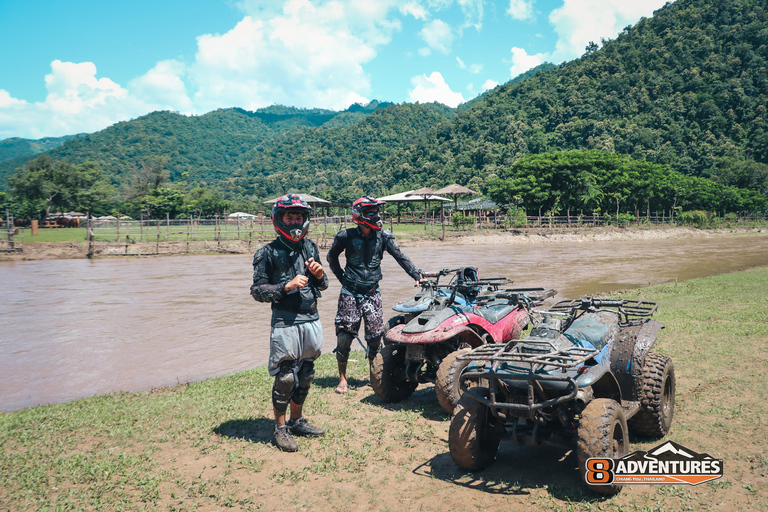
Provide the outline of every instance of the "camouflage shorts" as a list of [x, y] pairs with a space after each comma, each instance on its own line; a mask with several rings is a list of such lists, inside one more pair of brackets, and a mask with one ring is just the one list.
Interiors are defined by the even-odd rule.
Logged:
[[348, 332], [354, 335], [357, 334], [362, 320], [364, 319], [365, 323], [365, 338], [366, 342], [381, 336], [384, 330], [382, 302], [380, 291], [376, 291], [374, 294], [360, 297], [352, 296], [344, 293], [340, 293], [338, 304], [337, 314], [335, 320], [335, 326], [337, 335], [341, 332]]

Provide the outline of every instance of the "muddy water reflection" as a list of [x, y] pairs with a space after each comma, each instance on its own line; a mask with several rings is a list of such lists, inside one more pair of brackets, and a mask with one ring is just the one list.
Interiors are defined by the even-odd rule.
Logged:
[[[106, 392], [143, 390], [230, 373], [265, 364], [268, 352], [269, 306], [252, 301], [248, 293], [251, 280], [250, 256], [194, 256], [140, 259], [68, 260], [0, 263], [0, 410], [12, 410], [45, 403], [56, 403]], [[511, 277], [517, 286], [541, 286], [558, 288], [560, 297], [571, 297], [729, 272], [768, 264], [768, 235], [720, 237], [707, 239], [656, 240], [428, 248], [413, 247], [405, 250], [419, 268], [431, 270], [472, 264], [479, 268], [481, 277]], [[389, 256], [385, 258], [382, 290], [386, 315], [390, 314], [392, 305], [414, 293], [413, 283]], [[334, 278], [320, 301], [325, 353], [335, 346], [333, 319], [339, 286]]]

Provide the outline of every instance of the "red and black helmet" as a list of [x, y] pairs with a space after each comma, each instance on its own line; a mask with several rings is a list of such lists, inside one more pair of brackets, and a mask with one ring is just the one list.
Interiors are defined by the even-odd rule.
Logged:
[[[272, 220], [275, 231], [280, 235], [292, 241], [296, 242], [302, 239], [306, 234], [309, 228], [311, 207], [297, 194], [286, 194], [278, 199], [273, 206], [272, 215]], [[296, 212], [301, 213], [303, 219], [301, 223], [286, 224], [283, 220], [284, 214], [289, 212]]]
[[381, 230], [383, 225], [379, 212], [379, 206], [386, 203], [385, 202], [369, 196], [364, 196], [355, 201], [352, 206], [352, 218], [354, 223], [376, 230]]

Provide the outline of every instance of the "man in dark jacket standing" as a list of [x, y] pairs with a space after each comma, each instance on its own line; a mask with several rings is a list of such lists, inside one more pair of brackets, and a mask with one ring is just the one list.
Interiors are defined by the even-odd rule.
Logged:
[[[275, 429], [272, 442], [283, 451], [295, 451], [299, 448], [292, 435], [315, 437], [325, 435], [323, 430], [308, 423], [301, 412], [314, 376], [314, 360], [320, 356], [323, 337], [317, 306], [317, 299], [328, 286], [328, 279], [323, 270], [318, 249], [314, 242], [305, 237], [309, 227], [311, 208], [296, 194], [287, 194], [276, 201], [272, 213], [273, 225], [278, 235], [277, 239], [261, 248], [255, 253], [253, 263], [254, 268], [253, 281], [250, 291], [255, 300], [271, 303], [272, 312], [270, 342], [269, 373], [275, 377], [272, 394]], [[290, 403], [290, 420], [286, 422], [286, 413]]]
[[[345, 393], [349, 390], [346, 374], [347, 363], [353, 339], [357, 334], [362, 320], [365, 320], [365, 340], [368, 347], [368, 357], [371, 362], [378, 352], [384, 328], [382, 302], [378, 284], [382, 277], [380, 266], [384, 251], [393, 256], [401, 267], [416, 281], [420, 281], [422, 277], [420, 272], [398, 246], [392, 233], [381, 228], [383, 224], [379, 212], [379, 206], [385, 202], [366, 196], [354, 201], [352, 208], [352, 218], [357, 227], [339, 231], [327, 256], [330, 268], [342, 285], [335, 322], [337, 341], [336, 354], [340, 378], [336, 393]], [[343, 272], [339, 262], [339, 255], [345, 251], [346, 265]]]

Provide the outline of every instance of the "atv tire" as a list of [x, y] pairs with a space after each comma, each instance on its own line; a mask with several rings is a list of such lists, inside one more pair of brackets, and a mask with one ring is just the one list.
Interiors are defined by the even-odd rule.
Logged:
[[461, 355], [468, 353], [471, 349], [461, 349], [448, 354], [442, 361], [439, 366], [436, 374], [435, 389], [438, 401], [441, 407], [451, 415], [463, 392], [460, 385], [460, 379], [461, 375], [471, 361], [458, 361], [457, 358]]
[[463, 469], [471, 471], [481, 470], [492, 463], [498, 451], [503, 427], [500, 421], [491, 412], [489, 407], [473, 398], [470, 394], [476, 394], [485, 398], [490, 398], [489, 388], [475, 387], [469, 392], [463, 394], [454, 410], [449, 430], [449, 448], [451, 457], [456, 464]]
[[610, 484], [604, 485], [591, 483], [586, 480], [587, 469], [586, 465], [589, 458], [620, 458], [628, 453], [629, 446], [627, 422], [620, 404], [610, 399], [595, 399], [587, 405], [582, 412], [577, 431], [577, 456], [581, 478], [592, 491], [602, 494], [616, 494], [622, 489], [622, 485]]
[[371, 366], [370, 377], [371, 384], [376, 395], [386, 402], [391, 403], [399, 402], [409, 397], [419, 384], [408, 380], [405, 376], [405, 361], [406, 347], [401, 344], [393, 344], [383, 347], [374, 359]]
[[653, 353], [648, 353], [645, 358], [642, 371], [642, 380], [638, 384], [638, 396], [641, 406], [640, 410], [630, 419], [628, 423], [633, 432], [642, 436], [655, 437], [662, 437], [667, 434], [671, 426], [675, 407], [675, 393], [676, 389], [675, 372], [672, 359], [664, 355]]

